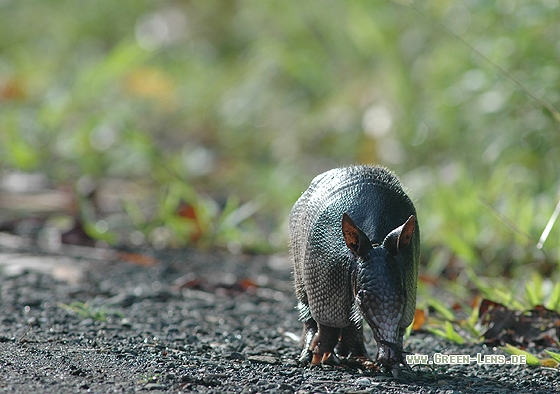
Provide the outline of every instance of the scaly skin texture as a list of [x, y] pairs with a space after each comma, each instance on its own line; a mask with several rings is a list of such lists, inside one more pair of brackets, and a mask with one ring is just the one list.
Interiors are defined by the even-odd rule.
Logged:
[[416, 298], [417, 270], [419, 258], [419, 229], [414, 206], [404, 191], [399, 179], [390, 171], [382, 167], [370, 166], [354, 166], [334, 169], [317, 176], [293, 207], [290, 218], [291, 253], [294, 264], [294, 281], [300, 316], [304, 324], [302, 362], [316, 364], [322, 362], [338, 363], [340, 358], [368, 356], [363, 343], [362, 318], [371, 326], [378, 347], [378, 363], [389, 368], [404, 362], [402, 356], [402, 337], [407, 326], [411, 324], [414, 314]]

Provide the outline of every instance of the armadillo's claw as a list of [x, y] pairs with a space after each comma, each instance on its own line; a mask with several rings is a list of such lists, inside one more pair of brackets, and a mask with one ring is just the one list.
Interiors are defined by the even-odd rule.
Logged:
[[313, 365], [317, 365], [323, 363], [325, 363], [329, 358], [331, 354], [331, 352], [327, 351], [326, 352], [322, 351], [319, 345], [315, 345], [313, 349], [310, 349], [310, 350], [312, 354], [311, 364]]
[[304, 349], [301, 354], [299, 360], [300, 365], [305, 366], [309, 364], [312, 360], [313, 353], [310, 351], [306, 349]]
[[323, 363], [326, 363], [329, 358], [332, 355], [330, 354], [332, 353], [328, 352], [324, 354], [323, 355], [321, 362]]
[[322, 359], [327, 354], [321, 355], [318, 353], [314, 352], [312, 357], [311, 364], [313, 365], [317, 365], [321, 363]]
[[340, 359], [339, 358], [335, 353], [331, 353], [329, 357], [327, 359], [323, 358], [323, 364], [332, 365], [338, 366], [342, 364]]
[[341, 363], [340, 359], [334, 354], [335, 353], [329, 352], [321, 353], [319, 349], [316, 347], [312, 354], [313, 354], [311, 362], [312, 365], [317, 365], [321, 364], [328, 365], [340, 365]]

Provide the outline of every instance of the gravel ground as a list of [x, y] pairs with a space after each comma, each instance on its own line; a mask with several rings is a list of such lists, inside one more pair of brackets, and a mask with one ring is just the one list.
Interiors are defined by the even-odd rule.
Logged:
[[[555, 392], [560, 390], [557, 370], [514, 365], [439, 365], [432, 369], [425, 366], [402, 372], [398, 378], [356, 365], [343, 367], [299, 367], [296, 362], [300, 349], [297, 341], [301, 328], [297, 315], [291, 281], [290, 265], [286, 257], [271, 256], [234, 256], [223, 253], [199, 253], [191, 250], [148, 252], [155, 260], [118, 256], [114, 253], [88, 249], [66, 249], [54, 255], [26, 245], [17, 248], [0, 245], [0, 309], [0, 392], [32, 393], [65, 393], [88, 392], [99, 393], [149, 391], [155, 392], [254, 393], [260, 392], [433, 393], [466, 393]], [[500, 350], [479, 346], [457, 346], [425, 333], [414, 333], [405, 344], [406, 351], [422, 354], [504, 354]], [[76, 302], [87, 303], [80, 314], [69, 309]], [[134, 264], [122, 260], [138, 260]]]

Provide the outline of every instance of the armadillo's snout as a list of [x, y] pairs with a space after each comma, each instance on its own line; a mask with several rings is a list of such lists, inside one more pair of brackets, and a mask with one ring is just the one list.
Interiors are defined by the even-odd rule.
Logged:
[[380, 365], [387, 366], [392, 366], [401, 364], [404, 364], [402, 353], [402, 349], [398, 343], [391, 343], [383, 340], [377, 341], [378, 349], [377, 361]]
[[373, 250], [367, 263], [363, 263], [359, 268], [358, 277], [359, 289], [357, 293], [357, 301], [365, 319], [372, 330], [378, 346], [378, 363], [384, 365], [399, 365], [402, 361], [402, 338], [400, 334], [400, 325], [403, 314], [405, 296], [398, 273], [393, 262], [388, 261], [386, 252], [382, 250]]
[[365, 319], [372, 330], [378, 349], [377, 361], [379, 365], [389, 366], [398, 365], [403, 363], [402, 350], [402, 339], [399, 334], [399, 323], [402, 315], [393, 309], [385, 309], [381, 310], [378, 306], [377, 309], [370, 309], [363, 311]]

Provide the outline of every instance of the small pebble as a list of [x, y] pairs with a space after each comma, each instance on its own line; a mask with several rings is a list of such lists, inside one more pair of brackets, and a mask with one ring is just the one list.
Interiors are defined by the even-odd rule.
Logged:
[[237, 352], [232, 352], [229, 356], [230, 359], [235, 360], [244, 360], [245, 358], [241, 353]]
[[247, 359], [250, 361], [255, 362], [269, 364], [276, 364], [279, 362], [277, 358], [272, 356], [249, 356]]
[[363, 377], [356, 380], [356, 384], [364, 386], [368, 386], [372, 384], [371, 383], [370, 379], [366, 378], [367, 377]]
[[144, 388], [148, 390], [166, 390], [167, 387], [164, 385], [156, 383], [149, 383], [145, 385]]

